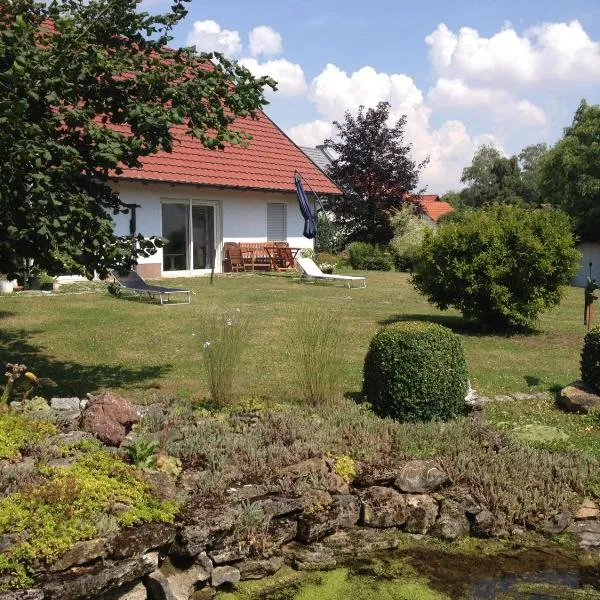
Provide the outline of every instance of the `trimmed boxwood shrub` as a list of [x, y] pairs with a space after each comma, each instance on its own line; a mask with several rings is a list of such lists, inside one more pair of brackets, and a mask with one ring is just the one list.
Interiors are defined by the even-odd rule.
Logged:
[[461, 343], [451, 330], [440, 325], [421, 322], [404, 322], [382, 328], [372, 339], [364, 364], [363, 392], [377, 414], [383, 417], [391, 417], [397, 420], [411, 422], [452, 419], [465, 411], [465, 397], [468, 390], [468, 374]]
[[596, 327], [588, 331], [584, 339], [584, 345], [582, 350], [580, 363], [581, 369], [581, 377], [583, 382], [594, 388], [600, 392], [600, 327]]

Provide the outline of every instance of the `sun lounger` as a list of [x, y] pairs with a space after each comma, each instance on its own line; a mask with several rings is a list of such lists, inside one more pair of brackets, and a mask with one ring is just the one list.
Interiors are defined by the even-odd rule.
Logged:
[[[127, 275], [122, 275], [116, 272], [110, 272], [112, 276], [121, 289], [131, 291], [137, 293], [141, 299], [141, 295], [147, 294], [152, 298], [159, 297], [161, 305], [191, 304], [191, 291], [183, 289], [160, 286], [148, 285], [141, 276], [134, 271], [130, 271]], [[177, 294], [187, 294], [187, 302], [182, 302], [170, 303], [170, 296]]]
[[349, 288], [352, 288], [352, 282], [363, 285], [356, 285], [355, 288], [366, 288], [366, 277], [331, 274], [324, 274], [312, 259], [303, 257], [299, 257], [295, 260], [303, 272], [303, 276], [301, 280], [314, 281], [328, 281], [341, 283]]

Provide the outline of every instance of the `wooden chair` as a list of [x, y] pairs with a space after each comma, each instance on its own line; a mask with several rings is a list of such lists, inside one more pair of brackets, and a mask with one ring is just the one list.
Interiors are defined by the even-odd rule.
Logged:
[[276, 260], [277, 270], [296, 270], [295, 257], [287, 242], [275, 242], [274, 247]]
[[225, 247], [226, 259], [228, 261], [231, 268], [231, 272], [235, 272], [239, 273], [241, 271], [246, 272], [246, 266], [244, 260], [243, 254], [238, 243], [232, 242], [226, 242], [224, 246]]

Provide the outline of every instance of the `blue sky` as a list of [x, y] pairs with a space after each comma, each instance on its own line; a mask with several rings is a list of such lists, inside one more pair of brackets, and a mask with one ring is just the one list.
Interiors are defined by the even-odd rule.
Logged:
[[[371, 105], [382, 99], [391, 102], [393, 115], [408, 114], [408, 132], [417, 159], [429, 154], [431, 162], [421, 181], [434, 193], [457, 187], [461, 172], [480, 143], [493, 143], [509, 154], [532, 142], [555, 142], [583, 96], [593, 103], [600, 103], [600, 2], [596, 0], [503, 0], [402, 2], [353, 0], [225, 1], [218, 3], [192, 0], [187, 19], [176, 29], [176, 45], [196, 44], [199, 50], [218, 49], [241, 61], [256, 74], [270, 73], [281, 82], [280, 91], [270, 97], [269, 115], [300, 144], [314, 145], [332, 133], [331, 120], [342, 118], [345, 110], [355, 111], [360, 104]], [[146, 0], [144, 5], [153, 10], [164, 8], [169, 0]]]

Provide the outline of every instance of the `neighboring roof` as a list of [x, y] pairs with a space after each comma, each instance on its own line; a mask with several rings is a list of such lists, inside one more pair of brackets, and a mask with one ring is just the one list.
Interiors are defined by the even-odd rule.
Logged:
[[316, 192], [324, 194], [342, 194], [339, 189], [263, 111], [257, 111], [258, 119], [244, 118], [236, 119], [231, 128], [240, 130], [252, 136], [247, 147], [226, 145], [224, 150], [211, 150], [204, 147], [196, 138], [186, 135], [184, 125], [173, 128], [175, 140], [172, 153], [162, 152], [140, 159], [143, 167], [139, 169], [124, 168], [119, 178], [160, 182], [193, 184], [219, 187], [294, 192], [294, 170], [298, 170]]
[[436, 222], [443, 216], [452, 212], [454, 209], [449, 203], [442, 201], [438, 195], [423, 195], [415, 196], [411, 195], [408, 199], [419, 206], [423, 213], [435, 222]]
[[324, 173], [332, 163], [332, 159], [323, 145], [319, 145], [313, 148], [313, 147], [300, 146], [300, 148]]

